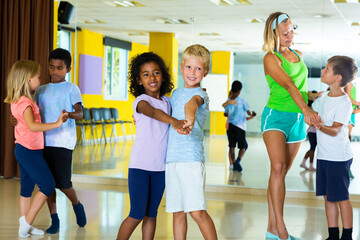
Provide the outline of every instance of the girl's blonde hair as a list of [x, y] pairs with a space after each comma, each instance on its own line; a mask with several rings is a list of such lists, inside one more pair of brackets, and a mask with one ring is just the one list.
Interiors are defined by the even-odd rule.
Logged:
[[[274, 53], [274, 49], [278, 49], [280, 48], [280, 44], [278, 26], [281, 22], [278, 22], [276, 21], [280, 15], [285, 14], [289, 17], [283, 21], [282, 22], [286, 22], [291, 21], [290, 17], [287, 14], [282, 12], [277, 12], [270, 14], [266, 21], [264, 31], [264, 43], [261, 49], [265, 52], [269, 52]], [[273, 24], [275, 20], [275, 29], [273, 29]]]
[[12, 67], [8, 75], [7, 82], [7, 96], [4, 101], [6, 103], [14, 103], [19, 100], [21, 96], [25, 96], [33, 101], [29, 83], [28, 85], [28, 80], [38, 74], [40, 70], [40, 65], [33, 61], [27, 60], [23, 60], [15, 63]]

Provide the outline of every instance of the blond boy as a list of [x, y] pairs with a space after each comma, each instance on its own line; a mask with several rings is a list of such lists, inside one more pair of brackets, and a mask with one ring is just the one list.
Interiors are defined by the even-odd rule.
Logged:
[[174, 129], [170, 129], [165, 172], [166, 180], [166, 212], [173, 212], [173, 228], [175, 240], [186, 239], [187, 225], [187, 212], [192, 217], [199, 227], [204, 239], [217, 239], [215, 227], [211, 217], [207, 214], [204, 196], [205, 174], [203, 143], [203, 129], [209, 110], [209, 102], [208, 95], [201, 88], [200, 84], [203, 78], [209, 73], [210, 67], [210, 52], [205, 47], [196, 44], [186, 48], [181, 59], [180, 70], [185, 83], [184, 88], [175, 90], [172, 95], [170, 102], [172, 107], [172, 116], [179, 119], [185, 119], [187, 123], [183, 126], [192, 130], [189, 135], [180, 135]]

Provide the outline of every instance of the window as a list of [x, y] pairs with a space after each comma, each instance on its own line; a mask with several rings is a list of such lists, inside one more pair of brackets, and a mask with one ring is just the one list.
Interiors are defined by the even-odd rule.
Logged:
[[109, 46], [105, 46], [105, 60], [104, 83], [104, 99], [109, 100], [128, 100], [128, 85], [127, 78], [128, 56], [128, 51], [125, 49]]
[[[70, 52], [71, 52], [70, 45], [70, 41], [71, 33], [68, 31], [61, 30], [57, 32], [57, 46], [58, 48], [62, 48], [68, 50]], [[65, 80], [68, 82], [70, 82], [70, 80], [71, 74], [66, 74]]]

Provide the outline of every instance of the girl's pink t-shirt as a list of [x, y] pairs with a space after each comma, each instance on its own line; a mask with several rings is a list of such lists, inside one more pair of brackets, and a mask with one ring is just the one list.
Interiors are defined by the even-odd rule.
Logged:
[[43, 132], [33, 132], [29, 130], [24, 119], [24, 111], [29, 107], [31, 107], [33, 114], [35, 123], [41, 123], [41, 117], [39, 112], [39, 108], [35, 102], [33, 102], [28, 98], [22, 95], [19, 100], [15, 103], [11, 103], [11, 112], [13, 116], [17, 119], [17, 124], [15, 127], [15, 143], [20, 144], [25, 147], [32, 150], [38, 150], [44, 148], [44, 141]]

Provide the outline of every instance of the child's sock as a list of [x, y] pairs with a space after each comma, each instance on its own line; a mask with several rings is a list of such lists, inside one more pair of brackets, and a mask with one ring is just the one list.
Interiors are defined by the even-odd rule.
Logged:
[[44, 235], [44, 231], [41, 230], [34, 227], [31, 227], [29, 232], [30, 232], [31, 235], [36, 235], [40, 236]]
[[51, 214], [51, 225], [46, 231], [47, 233], [52, 234], [56, 234], [59, 230], [59, 220], [58, 215], [56, 212], [55, 214]]
[[326, 240], [339, 240], [339, 228], [337, 227], [330, 227], [332, 228], [328, 228], [329, 236]]
[[84, 227], [86, 224], [86, 216], [83, 205], [79, 201], [77, 205], [73, 205], [73, 207], [76, 217], [77, 223], [80, 227]]
[[342, 237], [341, 235], [341, 240], [352, 240], [352, 233], [353, 229], [352, 228], [348, 229], [343, 228]]
[[26, 221], [25, 216], [23, 216], [19, 218], [19, 225], [20, 223], [18, 233], [20, 238], [26, 238], [30, 236], [30, 234], [28, 233], [31, 227], [31, 225], [29, 225]]

